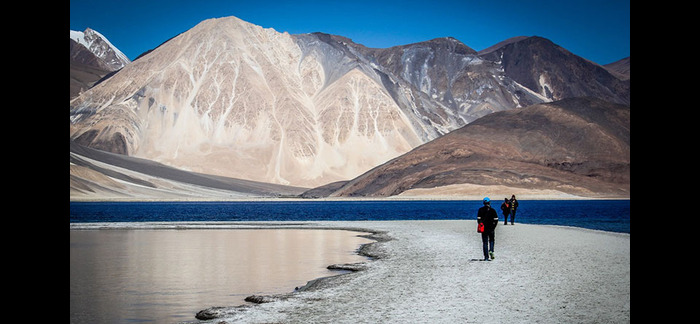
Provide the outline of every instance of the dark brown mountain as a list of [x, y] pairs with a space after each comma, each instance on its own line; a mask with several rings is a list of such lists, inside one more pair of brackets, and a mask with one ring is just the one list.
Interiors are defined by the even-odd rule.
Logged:
[[520, 84], [553, 101], [568, 98], [588, 96], [599, 98], [610, 102], [630, 105], [630, 86], [629, 79], [621, 80], [603, 67], [578, 56], [542, 37], [533, 36], [525, 38], [520, 37], [502, 42], [503, 46], [496, 49], [491, 49], [487, 52], [482, 51], [481, 57], [501, 64], [507, 76]]
[[615, 104], [592, 98], [572, 98], [555, 102], [538, 104], [523, 108], [493, 113], [428, 143], [373, 169], [349, 182], [334, 192], [331, 196], [393, 196], [413, 188], [433, 188], [456, 184], [470, 184], [532, 189], [555, 190], [564, 193], [590, 197], [629, 197], [630, 183], [630, 107], [623, 105]]
[[76, 97], [81, 91], [85, 91], [91, 87], [98, 81], [113, 71], [105, 64], [103, 60], [99, 58], [85, 47], [70, 39], [70, 99]]
[[604, 65], [605, 68], [612, 73], [622, 80], [630, 80], [630, 57], [627, 57], [612, 63]]
[[478, 55], [484, 56], [505, 46], [509, 44], [513, 43], [529, 38], [528, 36], [516, 36], [518, 37], [513, 37], [500, 42], [478, 52]]

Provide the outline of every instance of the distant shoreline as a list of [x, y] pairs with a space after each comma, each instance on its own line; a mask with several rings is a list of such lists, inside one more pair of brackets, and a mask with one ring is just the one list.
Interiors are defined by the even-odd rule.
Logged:
[[[69, 202], [266, 202], [264, 201], [279, 202], [287, 201], [294, 202], [299, 202], [350, 201], [454, 201], [481, 201], [485, 196], [479, 196], [471, 195], [462, 197], [448, 196], [427, 196], [423, 197], [411, 196], [371, 197], [340, 197], [318, 198], [267, 197], [241, 198], [221, 199], [223, 198], [190, 198], [186, 199], [148, 198], [112, 198], [108, 199], [88, 198], [71, 198]], [[522, 195], [517, 196], [518, 200], [630, 200], [630, 197], [605, 197], [559, 196], [535, 196]], [[490, 198], [500, 200], [499, 196], [493, 194]]]

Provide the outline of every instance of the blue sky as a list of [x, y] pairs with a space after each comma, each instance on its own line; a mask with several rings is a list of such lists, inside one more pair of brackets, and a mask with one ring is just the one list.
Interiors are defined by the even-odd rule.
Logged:
[[70, 0], [70, 29], [81, 31], [89, 27], [101, 33], [132, 60], [142, 53], [157, 46], [166, 40], [193, 27], [204, 19], [234, 16], [253, 24], [291, 34], [308, 33], [317, 31], [344, 36], [368, 47], [382, 48], [419, 42], [441, 37], [451, 36], [478, 51], [514, 36], [539, 36], [544, 37], [580, 56], [600, 64], [606, 64], [630, 56], [630, 0], [484, 0], [384, 1], [351, 0], [339, 1], [235, 0], [231, 1], [217, 0], [184, 1], [176, 0], [99, 0]]

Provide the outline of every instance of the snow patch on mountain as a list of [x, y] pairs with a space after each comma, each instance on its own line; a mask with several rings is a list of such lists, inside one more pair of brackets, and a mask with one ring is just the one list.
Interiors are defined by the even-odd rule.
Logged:
[[124, 54], [103, 35], [93, 29], [87, 28], [84, 32], [78, 31], [70, 30], [70, 38], [85, 47], [102, 60], [114, 70], [120, 69], [132, 61]]

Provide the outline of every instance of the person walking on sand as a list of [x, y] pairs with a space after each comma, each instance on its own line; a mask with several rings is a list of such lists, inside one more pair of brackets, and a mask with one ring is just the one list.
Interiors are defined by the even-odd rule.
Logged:
[[507, 220], [508, 216], [510, 213], [510, 200], [509, 202], [508, 198], [504, 198], [504, 202], [502, 203], [500, 208], [501, 208], [504, 218], [504, 225], [507, 225]]
[[479, 208], [477, 215], [477, 224], [484, 224], [484, 231], [481, 233], [482, 237], [484, 258], [485, 261], [493, 260], [495, 258], [494, 253], [495, 233], [495, 229], [499, 221], [497, 213], [490, 205], [490, 199], [486, 196], [483, 200], [484, 207]]
[[511, 225], [514, 225], [514, 220], [517, 208], [518, 208], [518, 202], [516, 199], [515, 195], [512, 195], [511, 199], [510, 200], [510, 215]]

